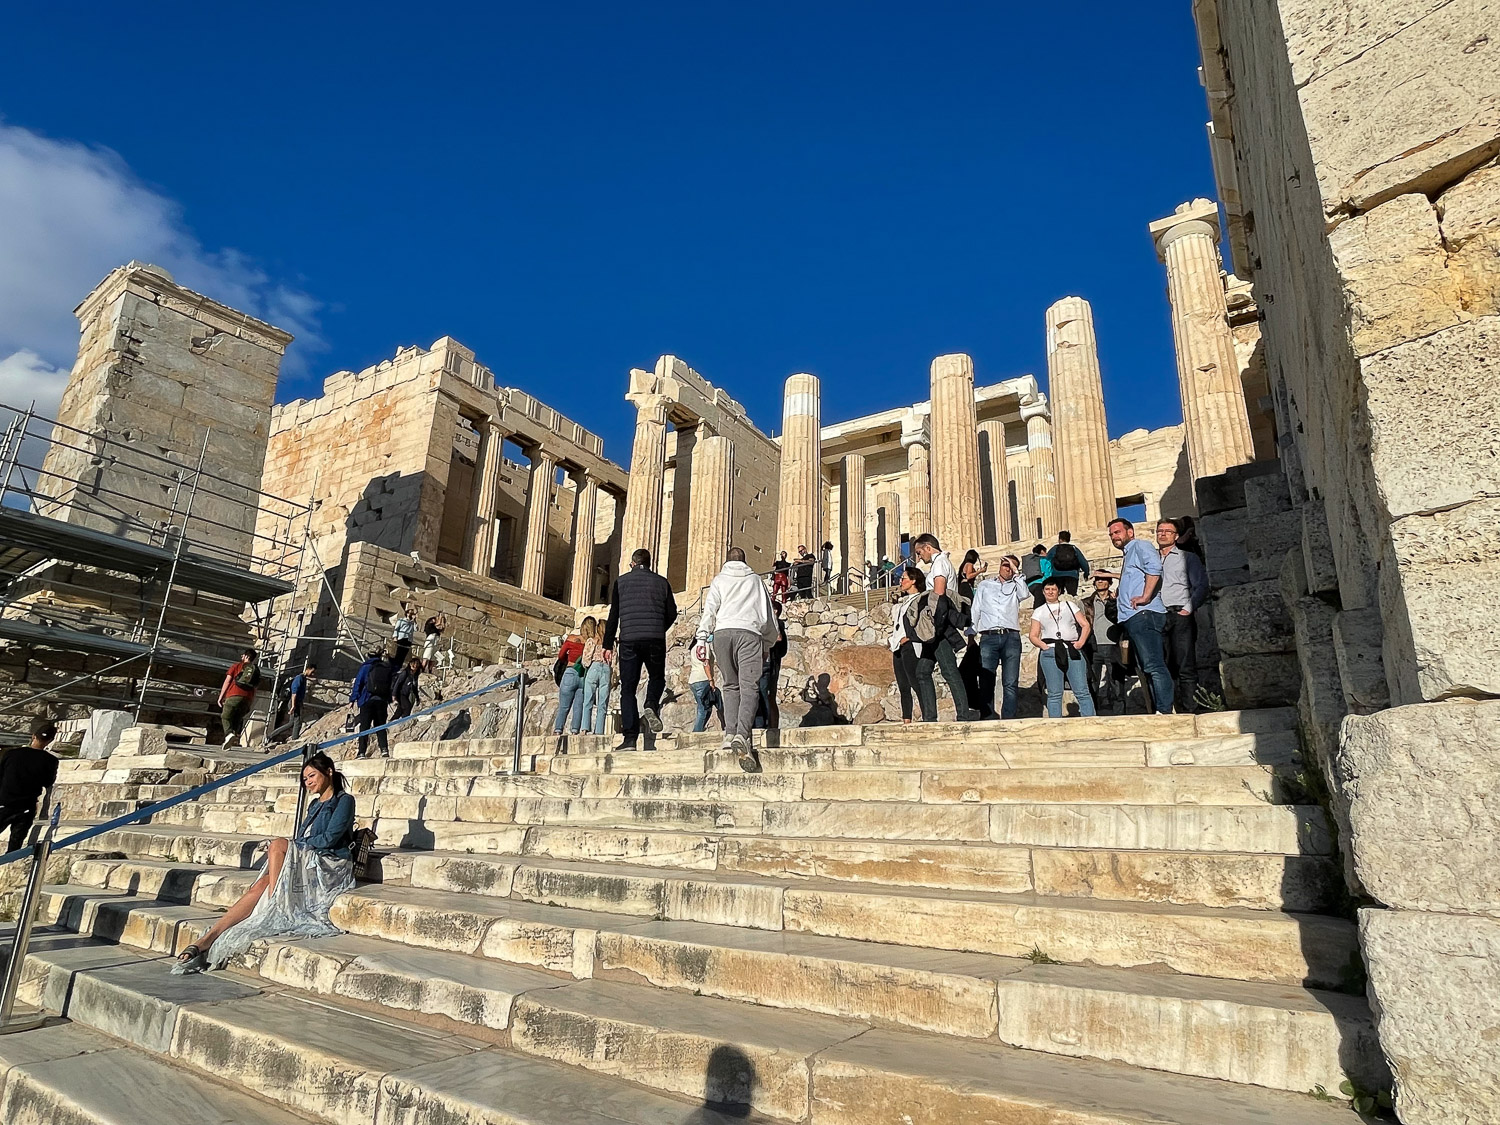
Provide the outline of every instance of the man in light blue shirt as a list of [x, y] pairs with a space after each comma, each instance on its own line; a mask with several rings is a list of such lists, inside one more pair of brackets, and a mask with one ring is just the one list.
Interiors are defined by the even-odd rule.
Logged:
[[1123, 553], [1117, 603], [1118, 622], [1130, 639], [1142, 680], [1148, 687], [1157, 713], [1172, 714], [1174, 695], [1174, 685], [1166, 664], [1164, 650], [1164, 632], [1166, 624], [1166, 609], [1161, 599], [1162, 563], [1159, 551], [1148, 542], [1135, 539], [1133, 525], [1121, 517], [1110, 522], [1107, 529], [1111, 543]]

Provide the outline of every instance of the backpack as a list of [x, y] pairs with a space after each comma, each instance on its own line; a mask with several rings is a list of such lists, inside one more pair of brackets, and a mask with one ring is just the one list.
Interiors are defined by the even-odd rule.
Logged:
[[261, 673], [257, 663], [250, 662], [244, 664], [234, 681], [235, 685], [242, 688], [253, 689], [259, 685], [261, 678]]
[[368, 698], [390, 701], [391, 696], [392, 674], [390, 665], [385, 660], [380, 660], [371, 665], [367, 674], [365, 691]]
[[353, 831], [350, 847], [354, 878], [363, 881], [369, 879], [373, 848], [376, 842], [376, 833], [371, 827], [365, 827]]
[[1034, 580], [1042, 578], [1042, 557], [1034, 554], [1028, 554], [1023, 557], [1021, 571], [1023, 576], [1029, 586]]
[[1055, 571], [1077, 571], [1082, 570], [1081, 557], [1077, 549], [1070, 543], [1063, 543], [1056, 546], [1053, 553], [1053, 567]]
[[936, 639], [935, 606], [932, 593], [928, 593], [921, 597], [908, 612], [909, 617], [913, 609], [917, 613], [912, 625], [918, 641], [925, 644], [930, 643]]

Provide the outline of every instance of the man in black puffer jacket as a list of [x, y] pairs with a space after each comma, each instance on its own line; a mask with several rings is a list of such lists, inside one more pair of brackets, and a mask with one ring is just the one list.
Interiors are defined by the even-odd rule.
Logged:
[[622, 741], [615, 751], [636, 750], [641, 718], [635, 698], [643, 665], [647, 672], [647, 687], [644, 720], [653, 734], [663, 730], [659, 714], [665, 679], [666, 633], [677, 617], [677, 606], [668, 580], [650, 569], [651, 559], [649, 551], [639, 548], [632, 554], [630, 569], [615, 581], [602, 644], [607, 654], [618, 649], [617, 669], [620, 680]]

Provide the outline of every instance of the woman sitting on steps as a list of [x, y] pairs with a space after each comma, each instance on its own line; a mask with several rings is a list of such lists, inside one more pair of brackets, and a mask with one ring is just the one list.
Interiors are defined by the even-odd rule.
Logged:
[[351, 853], [355, 802], [329, 755], [321, 752], [310, 758], [302, 769], [302, 783], [312, 797], [300, 831], [294, 839], [276, 838], [269, 841], [262, 872], [245, 894], [200, 938], [181, 953], [173, 973], [190, 973], [221, 967], [256, 941], [278, 936], [321, 937], [340, 932], [328, 920], [334, 898], [354, 887]]

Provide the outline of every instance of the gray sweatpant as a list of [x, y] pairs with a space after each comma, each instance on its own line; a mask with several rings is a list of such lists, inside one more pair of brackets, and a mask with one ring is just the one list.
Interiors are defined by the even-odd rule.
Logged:
[[750, 630], [731, 628], [716, 630], [713, 642], [719, 685], [723, 700], [723, 711], [727, 737], [740, 736], [749, 741], [759, 701], [759, 685], [766, 649], [765, 643], [759, 634]]

